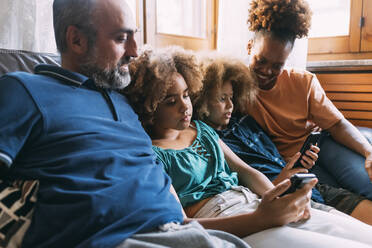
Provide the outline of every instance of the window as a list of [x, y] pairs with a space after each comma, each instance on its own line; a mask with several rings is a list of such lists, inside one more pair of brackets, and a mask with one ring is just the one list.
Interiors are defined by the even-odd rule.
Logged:
[[176, 35], [183, 35], [191, 37], [206, 38], [206, 0], [185, 0], [181, 1], [167, 0], [156, 0], [157, 33], [171, 34]]
[[178, 45], [187, 49], [202, 50], [216, 48], [216, 6], [217, 0], [145, 0], [146, 20], [146, 42], [154, 47], [161, 47], [171, 45]]
[[[53, 13], [52, 8], [53, 0], [29, 0], [25, 1], [5, 0], [1, 0], [0, 17], [0, 48], [24, 50], [38, 52], [43, 52], [56, 53], [57, 51], [54, 35], [53, 22]], [[137, 27], [141, 28], [143, 22], [139, 15], [141, 12], [142, 5], [140, 0], [126, 0], [132, 10], [137, 22]], [[136, 35], [136, 39], [141, 46], [143, 43], [143, 32], [138, 32]]]
[[143, 19], [143, 1], [137, 0], [128, 0], [126, 1], [130, 8], [133, 14], [136, 21], [137, 31], [135, 35], [135, 39], [138, 45], [141, 46], [144, 44]]
[[15, 49], [42, 52], [47, 52], [56, 53], [56, 46], [54, 36], [52, 10], [52, 0], [26, 1], [2, 0], [0, 12], [0, 48]]
[[313, 13], [312, 26], [309, 37], [309, 43], [308, 48], [309, 60], [336, 59], [351, 59], [372, 58], [372, 43], [370, 34], [372, 30], [371, 26], [372, 22], [367, 16], [372, 16], [372, 0], [334, 0], [330, 1], [318, 0], [308, 0]]
[[345, 36], [349, 36], [350, 10], [350, 0], [327, 1], [321, 0], [309, 0], [313, 14], [312, 17], [312, 23], [310, 32], [309, 37], [313, 38], [318, 37], [326, 37]]

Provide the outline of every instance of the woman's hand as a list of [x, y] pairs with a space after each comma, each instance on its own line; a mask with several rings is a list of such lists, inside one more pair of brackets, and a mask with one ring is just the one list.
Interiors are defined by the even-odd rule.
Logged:
[[318, 154], [320, 150], [320, 148], [316, 146], [312, 145], [311, 145], [310, 149], [305, 152], [304, 156], [302, 156], [300, 163], [301, 163], [303, 167], [307, 169], [311, 169], [315, 164], [318, 158]]
[[372, 183], [372, 153], [366, 156], [365, 164], [365, 168], [368, 174], [371, 181]]

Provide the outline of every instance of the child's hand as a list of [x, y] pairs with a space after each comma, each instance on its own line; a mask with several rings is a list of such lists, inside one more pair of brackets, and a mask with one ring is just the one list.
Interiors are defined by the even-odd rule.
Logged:
[[298, 159], [300, 156], [300, 152], [297, 152], [285, 166], [277, 177], [277, 178], [272, 181], [273, 184], [276, 185], [285, 180], [286, 179], [290, 179], [291, 176], [298, 173], [308, 173], [308, 170], [302, 167], [294, 168], [293, 167], [295, 163]]
[[262, 216], [263, 220], [267, 223], [266, 227], [271, 227], [284, 225], [293, 222], [297, 222], [297, 221], [310, 218], [309, 205], [311, 194], [311, 190], [317, 182], [317, 178], [312, 180], [302, 188], [297, 190], [296, 192], [279, 197], [283, 193], [288, 189], [290, 185], [290, 181], [286, 179], [281, 183], [280, 183], [272, 189], [267, 191], [263, 196], [261, 203], [258, 207], [256, 211]]

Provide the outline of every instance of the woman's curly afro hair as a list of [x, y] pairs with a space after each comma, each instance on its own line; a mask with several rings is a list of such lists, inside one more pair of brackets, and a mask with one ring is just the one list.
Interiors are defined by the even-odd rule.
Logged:
[[216, 89], [220, 89], [225, 82], [231, 82], [233, 88], [234, 98], [233, 96], [234, 112], [245, 113], [248, 106], [253, 103], [256, 95], [257, 86], [248, 67], [244, 63], [244, 62], [238, 59], [223, 56], [216, 53], [211, 53], [209, 54], [204, 54], [200, 59], [203, 72], [203, 88], [198, 94], [194, 101], [194, 117], [208, 123], [209, 110], [208, 107], [208, 101], [215, 96]]
[[146, 46], [141, 54], [129, 64], [129, 69], [132, 79], [130, 85], [125, 89], [124, 93], [129, 99], [135, 111], [139, 116], [141, 123], [147, 131], [153, 124], [154, 114], [160, 104], [166, 96], [168, 89], [172, 86], [175, 73], [180, 74], [183, 78], [188, 86], [189, 94], [191, 98], [202, 88], [202, 73], [200, 69], [199, 63], [197, 58], [193, 52], [185, 50], [179, 47], [174, 46], [161, 49], [156, 51]]
[[311, 23], [311, 11], [307, 2], [303, 0], [252, 0], [249, 12], [248, 22], [250, 30], [254, 32], [271, 32], [280, 37], [286, 37], [289, 39], [301, 38], [307, 36]]

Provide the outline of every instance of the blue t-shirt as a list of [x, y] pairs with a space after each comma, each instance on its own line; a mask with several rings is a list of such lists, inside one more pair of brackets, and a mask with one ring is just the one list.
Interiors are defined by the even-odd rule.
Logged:
[[0, 78], [0, 159], [9, 165], [9, 178], [40, 180], [40, 188], [31, 225], [24, 238], [23, 247], [114, 247], [135, 233], [152, 230], [162, 224], [173, 221], [178, 222], [183, 221], [180, 205], [169, 192], [170, 180], [156, 160], [150, 139], [141, 126], [137, 116], [129, 105], [126, 97], [112, 90], [98, 90], [91, 80], [80, 74], [70, 72], [55, 66], [40, 65], [35, 68], [35, 74], [19, 72], [8, 74]]
[[225, 160], [223, 152], [218, 143], [219, 138], [217, 134], [211, 127], [200, 121], [194, 121], [197, 132], [197, 136], [192, 145], [184, 149], [177, 150], [171, 149], [164, 149], [154, 146], [153, 148], [164, 166], [165, 170], [172, 179], [173, 185], [183, 206], [187, 206], [195, 203], [205, 198], [210, 197], [228, 190], [233, 186], [238, 186], [238, 180], [237, 173], [231, 171]]

